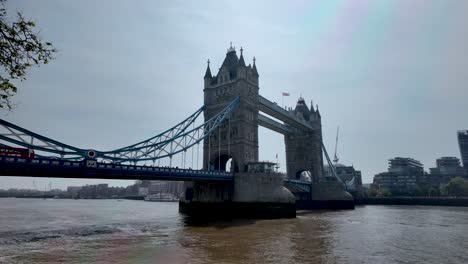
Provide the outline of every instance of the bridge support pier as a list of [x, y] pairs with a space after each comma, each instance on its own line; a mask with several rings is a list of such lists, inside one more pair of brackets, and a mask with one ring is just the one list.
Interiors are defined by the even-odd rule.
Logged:
[[261, 173], [246, 172], [234, 174], [234, 181], [230, 183], [220, 183], [216, 184], [199, 182], [195, 183], [191, 182], [185, 184], [185, 192], [179, 203], [179, 211], [188, 216], [200, 218], [290, 218], [296, 217], [296, 207], [294, 195], [283, 186], [283, 181], [280, 174], [272, 173]]
[[353, 196], [346, 191], [341, 183], [337, 182], [320, 182], [316, 183], [312, 183], [311, 188], [311, 197], [304, 199], [304, 197], [297, 197], [300, 198], [296, 200], [297, 209], [354, 209], [355, 207], [354, 200]]

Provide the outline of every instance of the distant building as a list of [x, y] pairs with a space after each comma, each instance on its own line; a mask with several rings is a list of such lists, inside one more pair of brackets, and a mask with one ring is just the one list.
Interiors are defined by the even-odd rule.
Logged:
[[422, 195], [427, 194], [430, 188], [438, 189], [441, 184], [445, 184], [455, 177], [462, 176], [464, 175], [464, 171], [460, 164], [460, 160], [455, 157], [442, 157], [436, 160], [436, 167], [429, 169], [430, 173], [424, 172], [423, 166], [419, 161], [409, 158], [404, 158], [398, 157], [393, 159], [389, 160], [389, 165], [388, 172], [385, 172], [375, 175], [372, 187], [378, 189], [385, 187], [389, 189], [394, 194], [413, 194]]
[[100, 184], [96, 185], [88, 185], [82, 186], [78, 192], [78, 196], [79, 198], [90, 199], [98, 199], [105, 198], [109, 197], [109, 189], [108, 184]]
[[79, 198], [90, 199], [94, 199], [97, 197], [96, 192], [96, 185], [84, 185], [86, 186], [82, 186], [78, 193]]
[[149, 194], [149, 187], [139, 187], [138, 191], [138, 195], [141, 196], [145, 196]]
[[458, 140], [460, 151], [462, 162], [463, 166], [465, 170], [465, 175], [468, 176], [468, 130], [460, 130], [462, 131], [458, 131]]
[[430, 174], [448, 176], [461, 176], [464, 174], [464, 170], [462, 166], [460, 164], [460, 159], [459, 159], [455, 157], [442, 157], [436, 160], [436, 167], [434, 168], [430, 168]]
[[183, 192], [183, 182], [175, 181], [151, 181], [148, 188], [148, 195], [151, 195], [165, 193], [169, 193], [177, 197]]
[[416, 192], [418, 189], [418, 178], [424, 175], [424, 170], [423, 165], [417, 160], [410, 158], [396, 157], [389, 160], [389, 166], [387, 172], [380, 173], [374, 176], [373, 187], [378, 189], [383, 188], [387, 188], [393, 193], [411, 194]]
[[151, 181], [148, 192], [148, 194], [153, 194], [166, 193], [167, 191], [167, 182], [165, 181]]
[[75, 198], [78, 197], [78, 193], [81, 189], [81, 187], [77, 186], [71, 186], [67, 187], [67, 193], [71, 198]]
[[183, 189], [184, 184], [183, 182], [177, 181], [168, 181], [168, 192], [172, 194], [176, 197], [178, 197], [183, 193], [184, 187]]
[[395, 157], [394, 159], [390, 159], [389, 161], [389, 165], [388, 172], [396, 173], [399, 174], [420, 174], [424, 173], [424, 169], [422, 164], [420, 161], [410, 158]]
[[442, 157], [436, 160], [436, 168], [430, 168], [430, 173], [422, 175], [418, 179], [418, 184], [423, 187], [432, 187], [439, 188], [440, 184], [444, 184], [448, 182], [453, 178], [459, 176], [464, 176], [464, 169], [461, 167], [459, 158], [454, 157]]

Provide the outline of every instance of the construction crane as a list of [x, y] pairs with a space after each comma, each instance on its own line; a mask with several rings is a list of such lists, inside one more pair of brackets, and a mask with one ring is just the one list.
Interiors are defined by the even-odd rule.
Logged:
[[333, 162], [336, 164], [338, 163], [339, 159], [337, 155], [337, 147], [338, 143], [339, 129], [339, 125], [337, 128], [336, 140], [335, 145], [335, 149]]

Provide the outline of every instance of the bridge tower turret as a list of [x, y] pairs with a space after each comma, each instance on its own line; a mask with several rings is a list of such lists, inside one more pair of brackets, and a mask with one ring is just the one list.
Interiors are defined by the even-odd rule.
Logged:
[[204, 140], [203, 157], [203, 169], [225, 170], [227, 161], [232, 157], [231, 170], [235, 172], [246, 172], [247, 162], [258, 161], [258, 98], [259, 94], [258, 75], [255, 64], [255, 58], [253, 64], [253, 68], [250, 64], [246, 66], [243, 55], [243, 48], [240, 49], [240, 57], [238, 57], [235, 48], [231, 46], [227, 51], [226, 56], [217, 74], [213, 77], [208, 66], [204, 79], [204, 104], [205, 106], [204, 117], [206, 121], [215, 115], [230, 103], [234, 99], [240, 95], [240, 101], [229, 121], [224, 123], [212, 136]]
[[300, 97], [294, 110], [290, 110], [291, 114], [317, 128], [313, 130], [298, 130], [297, 133], [285, 135], [286, 158], [288, 178], [299, 179], [302, 172], [310, 171], [313, 182], [319, 182], [323, 176], [323, 164], [322, 145], [321, 116], [318, 107], [314, 110], [313, 106], [309, 109], [306, 104], [304, 98]]

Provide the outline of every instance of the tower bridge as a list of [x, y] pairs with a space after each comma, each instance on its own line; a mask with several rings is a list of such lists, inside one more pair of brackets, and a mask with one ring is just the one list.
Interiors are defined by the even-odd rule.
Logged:
[[[0, 119], [0, 176], [13, 176], [159, 180], [179, 180], [185, 182], [185, 191], [179, 203], [180, 211], [190, 215], [203, 215], [215, 212], [229, 214], [266, 217], [288, 217], [295, 216], [296, 205], [303, 208], [354, 208], [353, 199], [338, 180], [330, 181], [323, 176], [323, 153], [331, 167], [333, 166], [322, 143], [321, 116], [319, 110], [311, 105], [309, 109], [304, 99], [300, 97], [294, 109], [284, 109], [260, 95], [259, 76], [254, 57], [253, 64], [246, 65], [241, 47], [239, 56], [234, 48], [230, 47], [223, 62], [216, 75], [211, 74], [209, 61], [204, 77], [204, 105], [194, 113], [170, 129], [141, 142], [109, 151], [79, 148], [62, 143]], [[286, 158], [287, 178], [268, 167], [272, 164], [259, 162], [258, 125], [284, 135]], [[195, 151], [201, 145], [203, 149], [202, 169], [195, 169], [187, 165], [187, 155], [191, 150], [192, 165]], [[182, 163], [181, 168], [172, 164], [174, 156], [181, 156]], [[300, 174], [306, 171], [312, 176], [310, 181], [300, 180]], [[169, 159], [169, 166], [159, 166], [160, 159]], [[20, 149], [34, 151], [33, 155], [26, 155]], [[196, 125], [203, 114], [204, 122]]]

